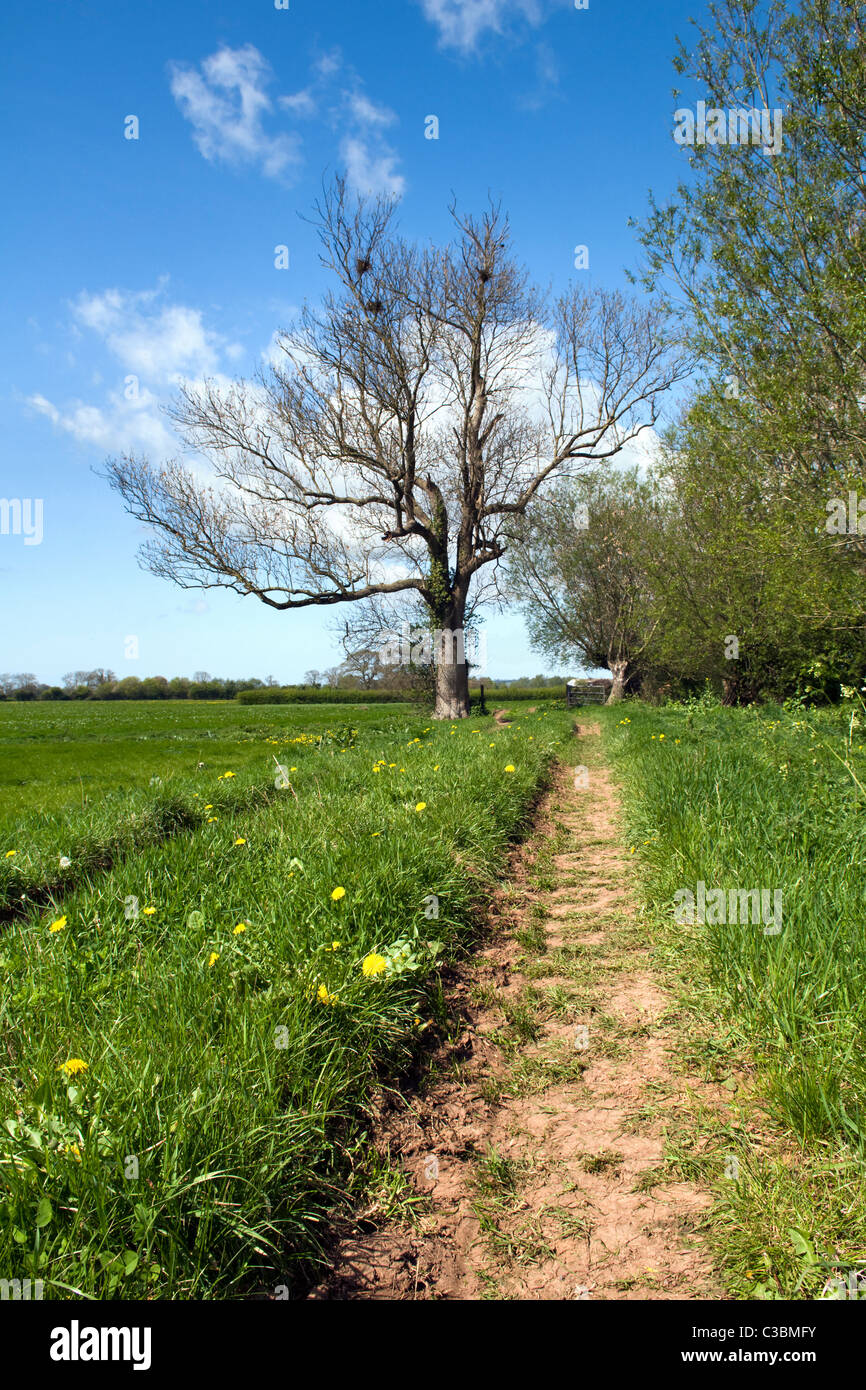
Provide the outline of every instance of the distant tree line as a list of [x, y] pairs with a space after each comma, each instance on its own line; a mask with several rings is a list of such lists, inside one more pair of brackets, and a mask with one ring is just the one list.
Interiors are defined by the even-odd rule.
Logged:
[[176, 677], [169, 680], [162, 676], [117, 678], [111, 670], [97, 670], [68, 672], [60, 686], [41, 683], [33, 673], [0, 674], [0, 700], [8, 701], [59, 700], [162, 700], [195, 699], [204, 700], [233, 699], [240, 690], [278, 685], [276, 679], [270, 676], [266, 682], [255, 678], [224, 679], [211, 677], [208, 672], [196, 672], [192, 678]]
[[[293, 700], [302, 701], [306, 698], [320, 702], [336, 692], [344, 698], [355, 692], [397, 700], [414, 698], [418, 685], [415, 673], [398, 668], [378, 667], [370, 669], [365, 661], [347, 661], [325, 671], [311, 670], [306, 673], [303, 685], [282, 688], [274, 677], [226, 679], [213, 677], [207, 672], [197, 672], [191, 677], [125, 677], [120, 679], [110, 670], [75, 671], [66, 674], [60, 686], [43, 683], [32, 673], [0, 674], [0, 701], [129, 700], [213, 700], [234, 699], [242, 692], [258, 692], [252, 702], [269, 702], [269, 694], [291, 690]], [[564, 687], [566, 676], [536, 676], [482, 682], [490, 687], [513, 692]], [[473, 679], [471, 685], [476, 688], [480, 681]], [[286, 702], [282, 693], [278, 702]]]

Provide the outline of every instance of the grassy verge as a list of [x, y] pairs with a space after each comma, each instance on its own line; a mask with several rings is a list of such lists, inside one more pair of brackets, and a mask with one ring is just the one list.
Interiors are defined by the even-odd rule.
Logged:
[[437, 963], [465, 942], [484, 889], [497, 875], [508, 840], [519, 834], [547, 768], [571, 725], [567, 715], [541, 712], [503, 729], [482, 718], [452, 728], [389, 713], [348, 739], [319, 741], [313, 723], [290, 759], [278, 750], [289, 782], [260, 806], [225, 797], [227, 767], [209, 773], [201, 819], [186, 833], [138, 846], [106, 871], [87, 875], [50, 908], [29, 904], [0, 937], [0, 1103], [4, 1124], [0, 1134], [0, 1266], [9, 1277], [42, 1278], [47, 1296], [203, 1298], [298, 1284], [319, 1260], [327, 1214], [349, 1194], [366, 1161], [363, 1126], [366, 1101], [377, 1080], [398, 1075], [435, 1019]]
[[728, 710], [696, 702], [654, 710], [633, 703], [601, 714], [608, 751], [625, 785], [628, 834], [643, 871], [646, 905], [659, 948], [670, 953], [697, 1021], [705, 1066], [742, 1062], [753, 1089], [744, 1123], [723, 1137], [730, 1157], [713, 1226], [735, 1295], [748, 1298], [816, 1298], [829, 1278], [856, 1274], [866, 1262], [866, 1059], [862, 1050], [866, 1012], [866, 887], [862, 868], [866, 854], [866, 761], [863, 711]]

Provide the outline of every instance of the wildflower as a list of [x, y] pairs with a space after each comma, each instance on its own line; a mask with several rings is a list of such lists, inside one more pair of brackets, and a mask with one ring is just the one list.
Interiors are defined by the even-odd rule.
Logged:
[[209, 956], [207, 964], [208, 968], [212, 968], [218, 960], [220, 953], [212, 951]]
[[507, 773], [511, 773], [515, 772], [515, 767], [512, 763], [505, 766], [504, 771]]
[[320, 983], [317, 992], [317, 997], [320, 1002], [327, 1005], [336, 1003], [337, 996], [329, 993], [325, 985]]
[[150, 916], [155, 915], [156, 911], [156, 907], [150, 906], [143, 909], [143, 915]]
[[227, 779], [235, 777], [236, 775], [233, 771], [228, 771], [221, 775], [222, 779]]
[[378, 831], [372, 833], [372, 837], [374, 838], [380, 836], [382, 832]]
[[247, 929], [246, 923], [242, 922], [236, 925], [233, 929], [233, 934], [238, 935], [245, 932]]
[[438, 764], [434, 765], [433, 770], [435, 771], [439, 770], [440, 766], [441, 765]]
[[426, 802], [418, 802], [415, 807], [416, 814], [422, 812], [426, 807]]
[[7, 859], [13, 857], [17, 854], [17, 850], [11, 850], [6, 852], [5, 856]]
[[362, 963], [362, 973], [368, 977], [380, 974], [387, 969], [387, 962], [384, 957], [375, 952], [371, 952], [365, 958]]
[[63, 929], [67, 926], [67, 916], [63, 915], [52, 923], [49, 928], [49, 932], [57, 932]]
[[88, 1063], [82, 1059], [78, 1058], [71, 1058], [60, 1064], [57, 1069], [63, 1072], [67, 1077], [71, 1077], [80, 1073], [88, 1069]]
[[213, 809], [213, 805], [211, 804], [207, 804], [204, 809], [208, 810], [212, 810]]
[[331, 896], [332, 901], [340, 901], [345, 895], [345, 887], [339, 886], [332, 891]]
[[71, 859], [66, 856], [60, 856], [59, 861], [59, 868], [64, 869], [70, 867], [71, 863]]
[[665, 734], [661, 734], [659, 737], [660, 740], [662, 740], [665, 738]]
[[237, 837], [234, 843], [236, 845], [243, 845], [246, 843], [246, 839], [242, 837]]
[[325, 950], [333, 952], [338, 950], [341, 946], [341, 942], [337, 941], [333, 941], [329, 947], [325, 947]]
[[208, 819], [207, 823], [212, 823], [216, 822], [218, 818], [214, 816], [210, 817], [208, 817]]

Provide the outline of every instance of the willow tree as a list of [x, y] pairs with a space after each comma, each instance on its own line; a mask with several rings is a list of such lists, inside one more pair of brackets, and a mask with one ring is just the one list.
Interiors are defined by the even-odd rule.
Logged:
[[403, 599], [421, 605], [433, 629], [456, 637], [439, 643], [435, 716], [451, 719], [469, 714], [468, 673], [460, 642], [467, 611], [486, 575], [496, 578], [515, 516], [523, 514], [550, 475], [610, 457], [657, 417], [661, 395], [679, 372], [664, 343], [658, 311], [602, 289], [575, 288], [555, 299], [538, 292], [510, 250], [508, 222], [494, 206], [477, 218], [451, 211], [455, 232], [448, 245], [421, 248], [397, 232], [393, 199], [350, 201], [339, 179], [315, 207], [322, 262], [336, 283], [318, 306], [306, 306], [294, 327], [278, 336], [279, 359], [256, 379], [222, 386], [211, 380], [183, 386], [171, 413], [182, 441], [212, 468], [211, 478], [175, 459], [156, 465], [130, 455], [108, 462], [108, 476], [133, 516], [153, 529], [141, 555], [148, 569], [185, 587], [225, 587], [281, 610]]
[[651, 479], [642, 479], [636, 467], [627, 472], [601, 471], [583, 479], [559, 481], [516, 526], [517, 543], [508, 563], [512, 591], [523, 607], [533, 648], [557, 663], [577, 657], [590, 668], [609, 668], [613, 678], [607, 703], [614, 704], [628, 695], [640, 693], [643, 679], [658, 668], [653, 656], [653, 642], [665, 611], [653, 577], [660, 556], [667, 563], [665, 533], [671, 508]]

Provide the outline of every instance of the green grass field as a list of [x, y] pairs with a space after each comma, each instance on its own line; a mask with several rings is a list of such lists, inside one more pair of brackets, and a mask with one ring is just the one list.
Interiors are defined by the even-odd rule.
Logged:
[[[0, 1266], [8, 1276], [43, 1279], [46, 1297], [212, 1298], [303, 1287], [322, 1259], [334, 1211], [373, 1194], [383, 1213], [413, 1201], [402, 1176], [374, 1157], [366, 1140], [368, 1103], [376, 1085], [397, 1082], [445, 1016], [437, 967], [469, 947], [509, 844], [527, 828], [535, 796], [570, 739], [571, 715], [543, 704], [532, 716], [518, 703], [510, 727], [487, 718], [437, 725], [408, 706], [277, 707], [143, 704], [0, 706], [0, 779], [4, 788], [0, 856]], [[735, 1298], [815, 1298], [829, 1272], [866, 1263], [866, 1068], [862, 1046], [866, 1016], [866, 735], [864, 711], [729, 710], [698, 700], [687, 706], [594, 708], [625, 793], [626, 831], [641, 878], [648, 936], [682, 984], [682, 1005], [695, 1019], [693, 1062], [710, 1075], [745, 1075], [744, 1119], [723, 1133], [691, 1134], [670, 1161], [672, 1174], [699, 1172], [720, 1194], [709, 1228]], [[703, 883], [707, 890], [781, 892], [781, 921], [677, 921], [676, 903]]]
[[[860, 1267], [866, 1262], [866, 1055], [866, 726], [863, 709], [784, 711], [776, 707], [729, 710], [697, 701], [692, 708], [631, 706], [603, 712], [607, 746], [625, 786], [630, 838], [644, 884], [647, 914], [657, 943], [664, 943], [681, 977], [688, 1006], [710, 1027], [702, 1060], [709, 1074], [726, 1074], [742, 1063], [756, 1089], [750, 1122], [725, 1136], [725, 1153], [738, 1160], [733, 1167], [713, 1153], [705, 1176], [729, 1167], [714, 1228], [736, 1297], [814, 1297], [832, 1269]], [[687, 887], [696, 896], [698, 882], [719, 890], [781, 890], [781, 922], [724, 921], [708, 909], [703, 923], [675, 921], [676, 894]], [[760, 1140], [764, 1128], [774, 1137], [768, 1157]]]
[[364, 1143], [364, 1109], [376, 1080], [398, 1076], [439, 1014], [436, 965], [470, 940], [483, 898], [571, 726], [565, 713], [540, 710], [502, 729], [489, 718], [436, 726], [406, 708], [284, 710], [210, 706], [0, 707], [4, 799], [0, 957], [1, 1267], [11, 1276], [43, 1279], [47, 1296], [203, 1298], [299, 1284], [319, 1259], [330, 1212], [367, 1184], [398, 1197], [399, 1179], [376, 1169]]

